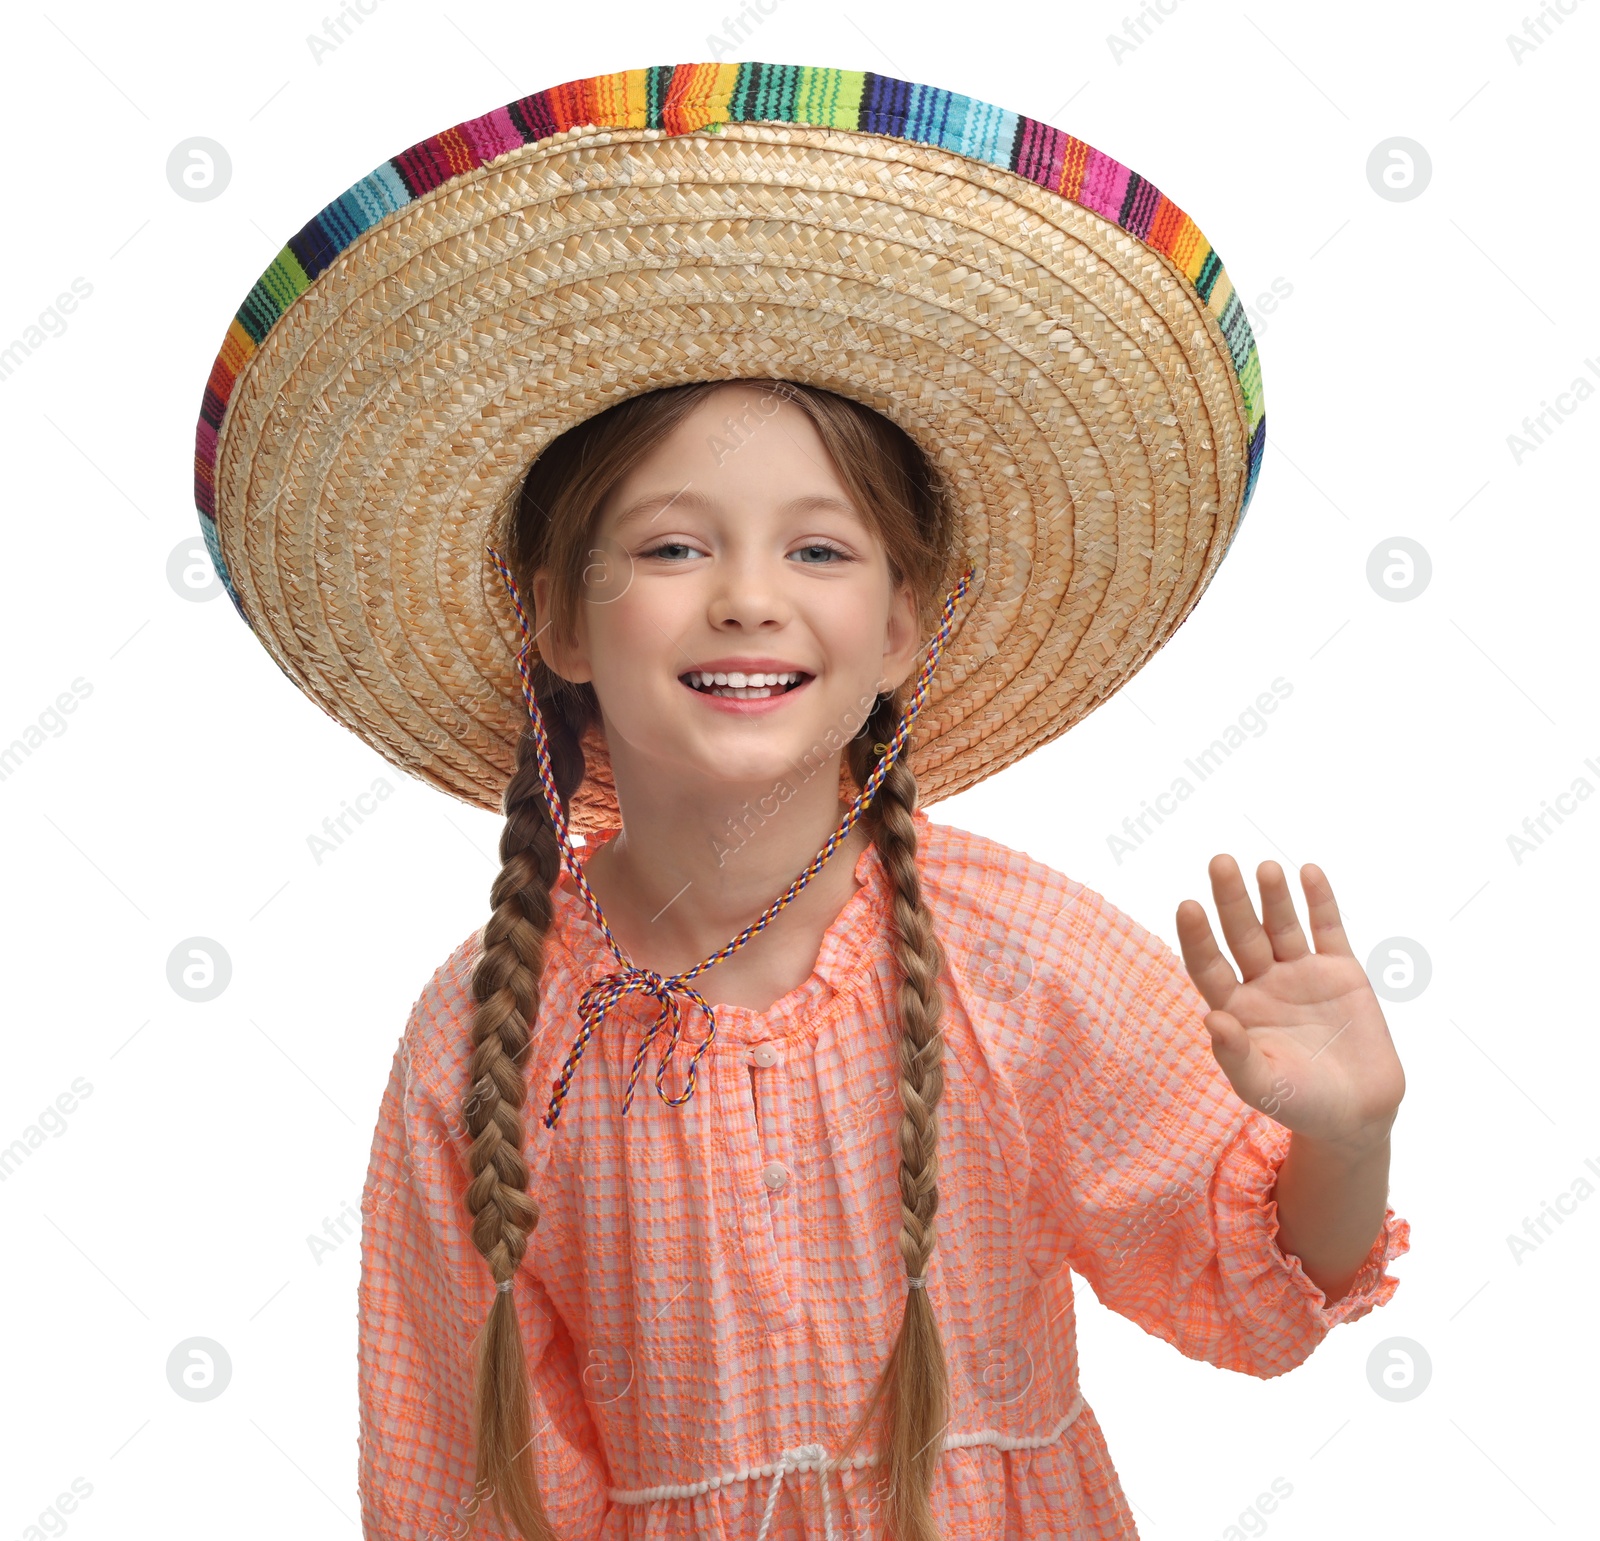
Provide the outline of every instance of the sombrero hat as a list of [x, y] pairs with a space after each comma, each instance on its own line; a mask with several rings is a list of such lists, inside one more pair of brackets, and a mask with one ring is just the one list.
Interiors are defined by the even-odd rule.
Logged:
[[[787, 378], [860, 400], [908, 431], [947, 477], [960, 513], [950, 572], [975, 571], [921, 713], [909, 759], [925, 804], [961, 791], [1062, 733], [1129, 680], [1187, 617], [1228, 549], [1254, 489], [1265, 439], [1257, 347], [1228, 275], [1190, 216], [1138, 174], [1055, 127], [963, 96], [867, 72], [746, 63], [657, 66], [569, 82], [495, 109], [413, 145], [354, 184], [293, 235], [239, 307], [210, 375], [196, 437], [196, 500], [211, 559], [237, 610], [293, 682], [395, 765], [474, 805], [498, 812], [528, 715], [518, 674], [519, 622], [493, 559], [527, 467], [555, 436], [617, 401], [661, 386], [734, 377]], [[618, 823], [602, 740], [570, 817], [578, 833]]]

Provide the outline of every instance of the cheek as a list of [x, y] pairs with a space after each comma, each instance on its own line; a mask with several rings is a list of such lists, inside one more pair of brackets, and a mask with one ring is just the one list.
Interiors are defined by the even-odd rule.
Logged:
[[663, 669], [676, 674], [671, 662], [681, 660], [680, 667], [687, 667], [691, 657], [680, 646], [677, 640], [685, 630], [681, 599], [660, 592], [663, 587], [636, 580], [624, 591], [618, 590], [613, 598], [598, 590], [586, 602], [586, 616], [592, 660], [603, 679], [612, 680], [624, 691]]
[[820, 622], [826, 626], [825, 643], [835, 671], [845, 683], [852, 684], [859, 680], [871, 683], [881, 671], [886, 634], [887, 619], [872, 602], [858, 602], [840, 608]]

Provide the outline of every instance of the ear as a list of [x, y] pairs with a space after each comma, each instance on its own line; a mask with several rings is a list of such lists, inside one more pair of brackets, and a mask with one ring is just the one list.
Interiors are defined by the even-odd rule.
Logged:
[[919, 634], [915, 599], [909, 582], [903, 581], [893, 589], [885, 634], [881, 689], [888, 690], [897, 688], [908, 679], [920, 657], [922, 640]]
[[594, 676], [588, 658], [584, 608], [581, 604], [574, 622], [576, 636], [571, 639], [558, 639], [551, 623], [551, 600], [552, 580], [548, 569], [539, 569], [534, 575], [532, 587], [533, 615], [531, 619], [538, 655], [554, 673], [572, 683], [591, 682]]

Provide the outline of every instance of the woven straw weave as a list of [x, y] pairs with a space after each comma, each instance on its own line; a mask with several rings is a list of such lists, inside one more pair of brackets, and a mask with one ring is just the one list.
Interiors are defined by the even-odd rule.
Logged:
[[[836, 391], [879, 410], [917, 439], [952, 484], [962, 515], [948, 576], [972, 564], [977, 576], [919, 722], [910, 761], [926, 804], [964, 789], [1063, 732], [1126, 682], [1189, 614], [1233, 539], [1258, 471], [1265, 430], [1256, 350], [1230, 282], [1191, 220], [1146, 182], [1055, 129], [966, 100], [961, 151], [911, 137], [928, 116], [905, 108], [894, 133], [828, 125], [870, 120], [894, 81], [844, 72], [798, 72], [865, 81], [850, 113], [833, 101], [827, 124], [733, 120], [729, 82], [775, 66], [672, 66], [559, 87], [413, 146], [328, 206], [289, 244], [240, 310], [213, 373], [197, 443], [197, 503], [212, 556], [239, 611], [294, 683], [398, 766], [480, 807], [498, 809], [525, 717], [515, 667], [518, 625], [490, 558], [527, 467], [555, 435], [625, 397], [673, 383], [748, 376], [790, 379]], [[591, 740], [591, 776], [572, 812], [580, 834], [618, 823], [602, 742]], [[548, 124], [556, 100], [587, 120], [500, 148]], [[627, 95], [640, 78], [657, 97], [641, 106]]]

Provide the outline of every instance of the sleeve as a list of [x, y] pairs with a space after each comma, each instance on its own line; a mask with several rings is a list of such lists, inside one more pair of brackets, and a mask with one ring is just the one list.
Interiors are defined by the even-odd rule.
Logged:
[[1029, 1116], [1030, 1208], [1046, 1249], [1086, 1279], [1102, 1303], [1193, 1358], [1262, 1378], [1281, 1374], [1302, 1362], [1335, 1324], [1359, 1318], [1391, 1297], [1398, 1286], [1387, 1265], [1409, 1249], [1409, 1226], [1388, 1209], [1379, 1235], [1349, 1290], [1331, 1305], [1296, 1258], [1280, 1251], [1274, 1189], [1291, 1131], [1241, 1101], [1215, 1061], [1203, 1023], [1208, 1008], [1173, 950], [1095, 893], [1084, 888], [1059, 918], [1052, 939], [1060, 954], [1035, 1000], [1053, 1073], [1039, 1077], [1047, 1093]]
[[[487, 1318], [496, 1287], [471, 1239], [464, 1202], [467, 1174], [437, 1099], [412, 1072], [408, 1047], [416, 1015], [397, 1054], [381, 1107], [364, 1191], [359, 1316], [359, 1484], [364, 1536], [370, 1541], [463, 1541], [510, 1541], [510, 1531], [475, 1486], [473, 1423], [475, 1340]], [[548, 1516], [563, 1541], [600, 1536], [609, 1509], [607, 1468], [582, 1388], [573, 1342], [544, 1288], [525, 1260], [514, 1290], [530, 1372], [539, 1487]]]

